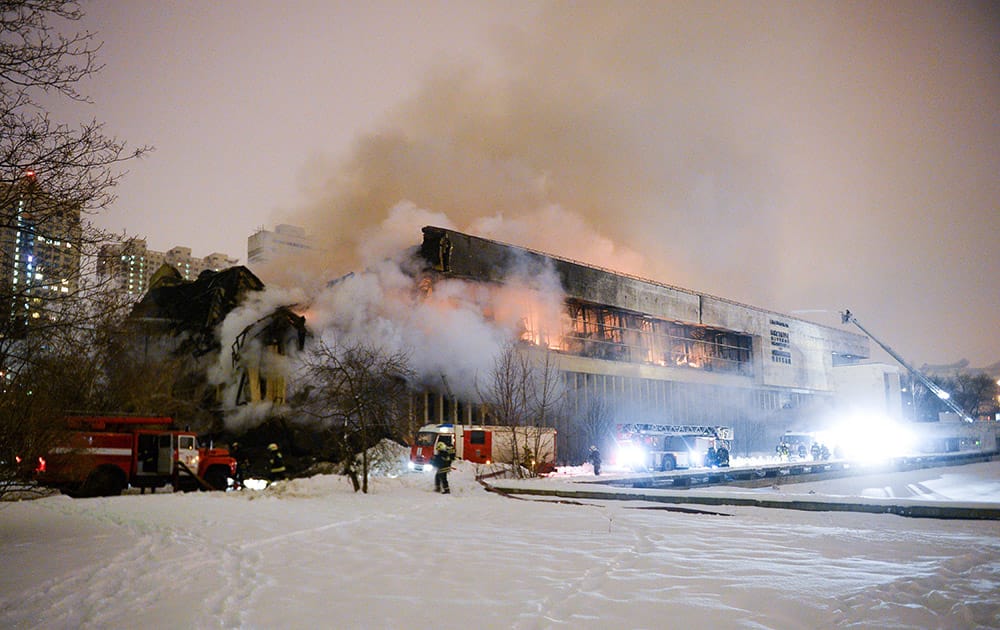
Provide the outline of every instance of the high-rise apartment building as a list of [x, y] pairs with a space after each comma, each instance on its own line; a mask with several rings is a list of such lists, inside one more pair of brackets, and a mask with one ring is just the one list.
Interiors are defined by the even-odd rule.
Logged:
[[145, 295], [149, 288], [151, 277], [165, 264], [174, 267], [185, 280], [193, 281], [205, 270], [219, 271], [238, 264], [238, 260], [217, 252], [202, 258], [193, 257], [189, 247], [176, 246], [165, 252], [161, 252], [148, 249], [145, 239], [134, 239], [126, 242], [106, 245], [102, 247], [98, 263], [98, 275], [115, 284], [117, 288], [128, 295], [138, 299]]
[[249, 237], [247, 243], [249, 265], [265, 263], [279, 258], [297, 255], [314, 248], [312, 241], [303, 228], [286, 224], [278, 224], [273, 232], [261, 228]]
[[25, 323], [44, 317], [47, 309], [52, 307], [54, 298], [75, 293], [79, 286], [81, 258], [81, 210], [79, 205], [54, 198], [43, 189], [33, 174], [29, 173], [17, 183], [0, 186], [0, 309], [5, 317], [24, 318]]

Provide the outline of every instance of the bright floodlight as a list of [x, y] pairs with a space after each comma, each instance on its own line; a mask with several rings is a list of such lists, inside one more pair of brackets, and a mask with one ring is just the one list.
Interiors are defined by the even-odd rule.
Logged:
[[629, 443], [620, 444], [617, 456], [618, 464], [626, 467], [639, 468], [645, 465], [645, 450], [641, 447], [637, 445]]
[[914, 453], [917, 440], [915, 432], [909, 426], [893, 420], [883, 414], [871, 413], [866, 414], [860, 413], [847, 418], [831, 431], [832, 446], [845, 458], [868, 463], [875, 463]]

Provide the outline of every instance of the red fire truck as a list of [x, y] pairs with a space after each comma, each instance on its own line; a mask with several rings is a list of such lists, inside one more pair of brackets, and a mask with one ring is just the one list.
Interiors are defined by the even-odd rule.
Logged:
[[58, 489], [66, 494], [76, 497], [117, 496], [128, 486], [155, 489], [170, 484], [174, 490], [212, 489], [225, 491], [230, 477], [235, 477], [236, 462], [225, 448], [198, 448], [196, 433], [173, 428], [173, 419], [165, 417], [109, 416], [66, 417], [66, 432], [60, 443], [38, 459], [35, 480], [41, 485]]
[[480, 464], [511, 463], [516, 459], [538, 473], [551, 472], [554, 468], [556, 453], [556, 428], [521, 426], [516, 427], [496, 426], [440, 424], [431, 424], [421, 427], [412, 446], [409, 466], [411, 470], [423, 470], [429, 463], [437, 443], [443, 441], [454, 448], [456, 458]]

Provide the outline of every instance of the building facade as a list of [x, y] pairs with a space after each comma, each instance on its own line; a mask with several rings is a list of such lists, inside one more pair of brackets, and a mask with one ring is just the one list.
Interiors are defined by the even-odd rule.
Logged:
[[30, 173], [18, 183], [0, 188], [0, 293], [4, 314], [19, 322], [27, 323], [46, 317], [46, 310], [55, 304], [54, 299], [76, 293], [79, 287], [81, 263], [81, 210], [79, 205], [55, 199], [44, 190]]
[[278, 224], [273, 231], [268, 231], [261, 228], [247, 239], [248, 265], [267, 263], [281, 258], [294, 256], [314, 248], [312, 241], [303, 228], [286, 224]]
[[148, 249], [145, 239], [133, 239], [126, 242], [102, 246], [98, 262], [98, 274], [105, 280], [112, 283], [120, 291], [138, 301], [150, 288], [150, 282], [154, 274], [165, 264], [177, 270], [184, 281], [194, 281], [204, 270], [219, 271], [237, 265], [239, 261], [223, 253], [213, 253], [202, 258], [192, 257], [190, 248], [177, 246], [165, 252], [160, 252]]
[[[559, 279], [565, 303], [566, 315], [558, 331], [541, 329], [527, 316], [520, 339], [524, 352], [552, 356], [565, 389], [568, 420], [560, 449], [581, 450], [581, 444], [572, 444], [573, 435], [588, 434], [585, 439], [599, 439], [600, 428], [585, 425], [629, 422], [734, 426], [738, 453], [772, 448], [778, 436], [835, 404], [838, 368], [853, 365], [869, 357], [868, 337], [744, 304], [441, 228], [425, 227], [419, 254], [427, 264], [427, 283], [453, 277], [475, 282], [502, 283], [512, 268], [550, 268]], [[420, 421], [471, 423], [488, 421], [488, 414], [467, 401], [457, 401], [439, 393], [428, 392], [417, 398], [415, 411]]]

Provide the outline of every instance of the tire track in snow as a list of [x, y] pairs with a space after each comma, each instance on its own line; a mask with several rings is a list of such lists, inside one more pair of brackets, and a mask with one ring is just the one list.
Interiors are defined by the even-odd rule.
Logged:
[[328, 530], [351, 526], [366, 521], [366, 517], [359, 517], [345, 521], [339, 521], [314, 527], [297, 530], [257, 540], [239, 545], [240, 550], [249, 550], [268, 545], [280, 543], [290, 539]]
[[996, 598], [995, 586], [1000, 580], [1000, 548], [993, 541], [981, 540], [964, 551], [939, 558], [924, 558], [923, 570], [857, 591], [838, 599], [831, 618], [838, 626], [859, 625], [875, 625], [919, 628], [926, 626], [928, 610], [935, 615], [940, 627], [989, 628], [1000, 628], [1000, 603]]
[[[625, 536], [632, 539], [617, 542], [620, 548], [600, 563], [592, 566], [576, 578], [558, 577], [564, 584], [557, 598], [551, 595], [539, 601], [537, 607], [537, 617], [522, 620], [514, 624], [514, 628], [550, 627], [556, 625], [590, 624], [599, 621], [606, 613], [608, 604], [627, 604], [635, 593], [629, 593], [626, 585], [630, 579], [630, 575], [639, 569], [641, 560], [658, 551], [658, 545], [654, 540], [655, 534], [649, 527], [642, 524], [629, 523], [624, 525], [628, 532]], [[620, 515], [619, 510], [607, 510], [604, 515], [608, 520], [609, 533], [616, 528], [621, 529], [622, 525], [615, 525], [615, 518]], [[621, 597], [615, 597], [616, 590], [608, 585], [620, 585], [624, 587]], [[595, 555], [599, 552], [592, 552], [588, 555]]]
[[[114, 540], [126, 541], [124, 548], [83, 568], [74, 567], [71, 575], [53, 576], [35, 589], [21, 594], [16, 610], [0, 611], [0, 627], [20, 627], [131, 628], [144, 625], [158, 627], [171, 618], [171, 611], [164, 608], [163, 602], [175, 601], [177, 589], [191, 591], [189, 601], [217, 626], [240, 627], [244, 625], [243, 613], [258, 587], [256, 569], [260, 555], [231, 544], [220, 544], [182, 524], [172, 524], [120, 515], [99, 499], [88, 503], [57, 504], [49, 508], [59, 513], [86, 516], [107, 526]], [[121, 619], [115, 600], [126, 598], [135, 614], [128, 619]], [[175, 580], [162, 580], [163, 575], [175, 576]]]

